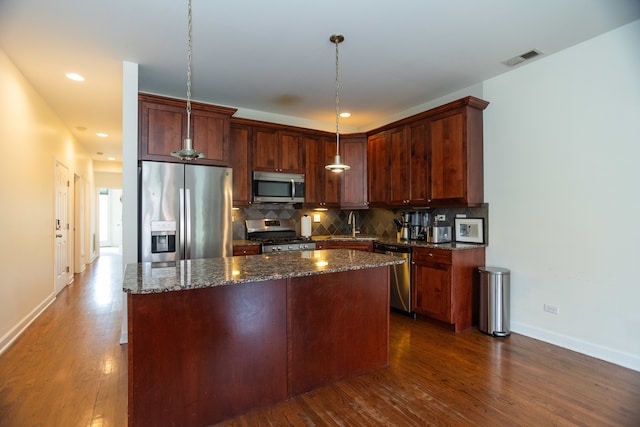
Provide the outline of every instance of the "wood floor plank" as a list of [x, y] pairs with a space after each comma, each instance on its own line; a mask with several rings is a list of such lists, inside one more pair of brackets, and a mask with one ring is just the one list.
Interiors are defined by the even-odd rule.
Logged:
[[[640, 426], [640, 373], [514, 333], [506, 339], [493, 338], [472, 329], [457, 334], [432, 324], [393, 313], [390, 327], [390, 366], [297, 397], [217, 424], [221, 426], [468, 426], [472, 425], [487, 426]], [[122, 314], [121, 273], [120, 256], [116, 253], [106, 253], [75, 280], [0, 358], [0, 427], [29, 426], [61, 426], [124, 427], [127, 421], [127, 347], [119, 344]]]

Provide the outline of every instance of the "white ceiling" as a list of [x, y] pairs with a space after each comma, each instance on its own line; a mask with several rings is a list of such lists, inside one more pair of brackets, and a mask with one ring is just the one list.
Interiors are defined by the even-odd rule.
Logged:
[[[335, 130], [335, 48], [328, 37], [335, 32], [345, 34], [345, 42], [340, 45], [340, 106], [354, 114], [350, 119], [341, 119], [341, 131], [366, 131], [394, 115], [511, 70], [500, 62], [534, 49], [551, 54], [640, 18], [640, 0], [335, 0], [313, 1], [289, 0], [239, 0], [233, 1], [193, 0], [193, 99], [238, 108], [242, 117], [257, 117], [256, 112], [266, 112], [315, 122], [318, 129]], [[0, 0], [0, 45], [31, 84], [53, 108], [96, 161], [111, 156], [121, 159], [121, 73], [123, 60], [138, 63], [140, 91], [186, 98], [187, 0]], [[63, 76], [70, 71], [84, 75], [87, 81], [76, 84]], [[111, 137], [101, 140], [95, 132], [107, 132]]]

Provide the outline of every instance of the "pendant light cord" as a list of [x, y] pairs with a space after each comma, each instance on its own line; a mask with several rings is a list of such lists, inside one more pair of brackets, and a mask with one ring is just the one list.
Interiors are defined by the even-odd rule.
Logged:
[[189, 0], [188, 5], [188, 38], [187, 61], [187, 138], [190, 138], [190, 128], [191, 106], [191, 78], [192, 56], [192, 5], [191, 0]]
[[335, 41], [336, 53], [336, 75], [335, 79], [336, 91], [335, 95], [336, 105], [336, 153], [338, 154], [340, 153], [339, 146], [340, 135], [339, 132], [339, 48], [338, 48], [340, 41], [337, 37]]

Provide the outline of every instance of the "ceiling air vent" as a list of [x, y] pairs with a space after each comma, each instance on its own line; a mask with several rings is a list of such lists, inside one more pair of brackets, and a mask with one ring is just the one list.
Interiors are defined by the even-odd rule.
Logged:
[[525, 61], [530, 60], [534, 58], [543, 54], [540, 50], [535, 49], [501, 62], [510, 67], [517, 65]]

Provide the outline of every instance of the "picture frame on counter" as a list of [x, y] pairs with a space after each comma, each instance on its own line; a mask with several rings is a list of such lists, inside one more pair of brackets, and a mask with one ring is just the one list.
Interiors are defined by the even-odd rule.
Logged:
[[484, 218], [455, 218], [455, 242], [477, 243], [484, 244]]

